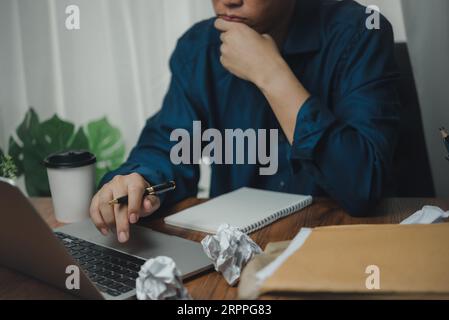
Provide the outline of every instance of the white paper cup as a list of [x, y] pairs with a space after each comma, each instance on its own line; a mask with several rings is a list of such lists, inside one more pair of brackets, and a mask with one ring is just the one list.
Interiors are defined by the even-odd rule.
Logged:
[[66, 223], [74, 223], [89, 218], [89, 211], [90, 203], [95, 191], [95, 167], [96, 159], [94, 155], [86, 151], [71, 151], [50, 155], [44, 162], [47, 169], [51, 194], [56, 218], [59, 222]]

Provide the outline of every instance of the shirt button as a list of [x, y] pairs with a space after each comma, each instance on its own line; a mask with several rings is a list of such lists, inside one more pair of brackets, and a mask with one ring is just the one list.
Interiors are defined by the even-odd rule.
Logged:
[[280, 187], [283, 188], [285, 187], [285, 182], [283, 181], [280, 182]]

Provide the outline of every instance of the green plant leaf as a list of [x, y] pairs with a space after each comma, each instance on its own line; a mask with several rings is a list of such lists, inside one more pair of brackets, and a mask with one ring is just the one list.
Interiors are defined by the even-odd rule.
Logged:
[[32, 146], [36, 146], [37, 143], [36, 138], [38, 135], [39, 123], [39, 119], [37, 114], [32, 106], [26, 114], [22, 123], [18, 126], [16, 130], [17, 136], [21, 142], [21, 145], [18, 144], [13, 137], [10, 137], [9, 142], [9, 148], [8, 152], [11, 157], [16, 165], [18, 171], [17, 176], [19, 177], [25, 173], [24, 162], [24, 152], [23, 145]]
[[97, 180], [97, 184], [106, 173], [117, 168], [123, 163], [125, 156], [125, 147], [120, 130], [111, 125], [106, 118], [105, 118], [89, 123], [86, 130], [89, 143], [89, 150], [96, 155], [97, 159], [96, 182]]
[[50, 192], [47, 175], [47, 171], [43, 164], [43, 160], [52, 153], [70, 150], [89, 150], [97, 156], [97, 171], [96, 176], [97, 182], [109, 171], [119, 167], [124, 160], [125, 154], [125, 146], [119, 129], [112, 126], [106, 118], [91, 122], [84, 128], [79, 128], [76, 132], [74, 124], [60, 119], [57, 115], [41, 123], [37, 114], [31, 107], [16, 130], [17, 138], [10, 136], [8, 152], [17, 168], [17, 176], [24, 175], [27, 192], [31, 196], [49, 196]]
[[33, 108], [31, 107], [25, 116], [23, 122], [19, 126], [16, 131], [18, 138], [25, 144], [35, 144], [35, 138], [37, 137], [39, 128], [39, 119], [37, 114]]
[[42, 163], [46, 156], [50, 154], [46, 152], [42, 149], [33, 147], [33, 146], [24, 145], [23, 152], [23, 164], [25, 179], [25, 185], [29, 196], [44, 197], [50, 196], [50, 191], [46, 169]]
[[89, 143], [87, 137], [83, 128], [81, 128], [83, 127], [79, 128], [77, 132], [73, 137], [73, 138], [70, 142], [70, 149], [73, 150], [87, 150], [89, 147]]
[[16, 141], [11, 136], [9, 146], [9, 153], [13, 158], [18, 168], [18, 172], [25, 175], [25, 183], [27, 191], [30, 196], [49, 196], [50, 192], [46, 168], [43, 164], [43, 160], [50, 154], [74, 149], [87, 149], [88, 145], [87, 138], [81, 129], [75, 134], [75, 127], [72, 123], [62, 120], [56, 115], [46, 121], [39, 123], [39, 118], [32, 108], [30, 109], [21, 125], [17, 128], [17, 135], [20, 141]]
[[74, 124], [61, 120], [56, 114], [52, 118], [42, 123], [40, 127], [39, 133], [40, 143], [47, 147], [49, 151], [54, 152], [60, 151], [64, 151], [68, 149], [70, 140], [74, 134], [75, 128]]
[[24, 173], [23, 160], [23, 154], [22, 149], [16, 142], [13, 138], [14, 137], [10, 137], [9, 140], [8, 152], [9, 154], [12, 158], [16, 166], [17, 170], [17, 177], [21, 177]]
[[0, 177], [2, 177], [13, 180], [17, 178], [17, 169], [13, 160], [9, 155], [4, 155], [2, 150], [0, 148]]
[[4, 160], [4, 154], [1, 148], [0, 149], [0, 177], [3, 177], [4, 175], [4, 162], [3, 164]]

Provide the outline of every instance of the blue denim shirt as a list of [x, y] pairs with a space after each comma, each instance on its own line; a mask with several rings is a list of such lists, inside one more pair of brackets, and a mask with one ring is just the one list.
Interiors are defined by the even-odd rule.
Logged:
[[287, 38], [281, 50], [281, 54], [302, 84], [312, 95], [301, 108], [297, 116], [294, 143], [290, 145], [268, 103], [256, 86], [233, 75], [221, 65], [219, 32], [213, 27], [214, 19], [206, 20], [195, 25], [180, 38], [170, 61], [172, 79], [161, 110], [148, 120], [138, 142], [124, 165], [106, 175], [100, 185], [119, 175], [138, 173], [154, 184], [169, 180], [176, 180], [177, 190], [162, 197], [163, 205], [169, 205], [197, 194], [199, 177], [199, 166], [192, 164], [173, 165], [170, 159], [170, 150], [177, 142], [169, 140], [173, 129], [183, 128], [192, 133], [194, 121], [201, 121], [202, 129], [215, 128], [222, 132], [226, 129], [279, 129], [279, 171], [273, 176], [261, 176], [259, 172], [260, 164], [212, 165], [211, 198], [244, 186], [284, 192], [332, 197], [352, 215], [366, 215], [375, 202], [387, 194], [391, 183], [391, 171], [399, 118], [397, 113], [398, 101], [395, 89], [397, 75], [394, 57], [394, 44], [392, 26], [382, 15], [379, 29], [368, 30], [365, 23], [368, 16], [363, 7], [351, 1], [298, 0]]

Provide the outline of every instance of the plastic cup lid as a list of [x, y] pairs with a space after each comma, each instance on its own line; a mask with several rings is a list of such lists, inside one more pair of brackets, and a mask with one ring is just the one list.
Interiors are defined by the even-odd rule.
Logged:
[[44, 161], [44, 165], [48, 168], [54, 169], [71, 168], [77, 168], [90, 165], [96, 163], [96, 159], [95, 155], [87, 151], [81, 150], [73, 150], [75, 151], [70, 151], [55, 153], [47, 157]]

